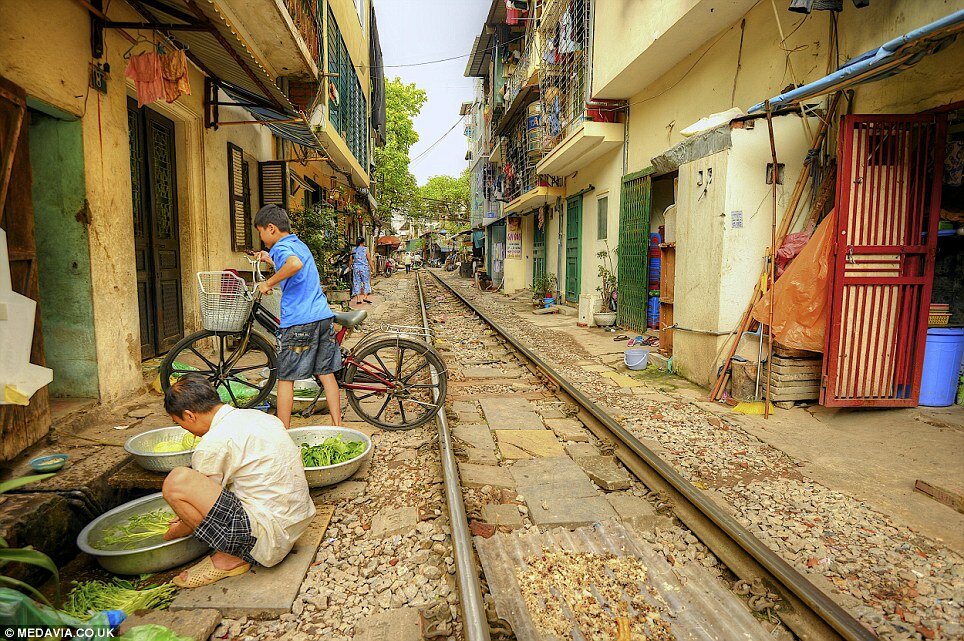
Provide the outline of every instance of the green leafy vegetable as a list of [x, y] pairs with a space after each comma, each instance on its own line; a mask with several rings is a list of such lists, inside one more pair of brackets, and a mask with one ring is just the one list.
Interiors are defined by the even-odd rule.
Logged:
[[305, 467], [317, 467], [334, 465], [348, 461], [358, 457], [366, 450], [366, 443], [359, 441], [345, 441], [339, 436], [326, 438], [320, 445], [310, 445], [302, 442], [301, 447], [303, 463]]
[[173, 600], [177, 588], [171, 582], [152, 587], [148, 587], [128, 581], [115, 578], [110, 582], [94, 580], [77, 583], [66, 598], [63, 611], [69, 615], [86, 621], [94, 614], [103, 610], [121, 610], [130, 615], [140, 609], [166, 609]]
[[152, 451], [156, 453], [171, 453], [188, 451], [195, 449], [201, 438], [190, 433], [186, 433], [179, 438], [175, 438], [161, 441], [154, 445]]
[[170, 521], [174, 520], [176, 516], [170, 508], [159, 508], [148, 512], [132, 516], [127, 521], [104, 534], [98, 545], [102, 549], [134, 549], [141, 543], [148, 539], [161, 537], [168, 530]]

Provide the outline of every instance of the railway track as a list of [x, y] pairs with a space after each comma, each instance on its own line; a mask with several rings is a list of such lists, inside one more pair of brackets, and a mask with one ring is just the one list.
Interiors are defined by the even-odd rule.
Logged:
[[[821, 591], [698, 489], [532, 351], [435, 274], [424, 271], [417, 274], [417, 290], [422, 321], [426, 331], [433, 329], [426, 307], [427, 292], [436, 292], [470, 311], [498, 336], [500, 341], [511, 347], [513, 354], [559, 398], [577, 409], [577, 417], [619, 460], [634, 476], [672, 508], [673, 515], [736, 576], [745, 581], [764, 586], [779, 597], [778, 617], [800, 639], [844, 639], [848, 641], [868, 641], [877, 637]], [[451, 434], [446, 416], [441, 412], [437, 420], [446, 498], [450, 515], [464, 635], [470, 641], [490, 639], [481, 583], [466, 519], [466, 511]]]

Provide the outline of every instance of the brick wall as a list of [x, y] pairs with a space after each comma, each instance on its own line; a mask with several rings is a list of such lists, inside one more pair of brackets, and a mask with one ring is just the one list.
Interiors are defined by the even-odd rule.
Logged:
[[318, 92], [320, 83], [313, 81], [300, 82], [302, 81], [289, 80], [289, 84], [288, 97], [294, 105], [303, 111], [308, 111]]

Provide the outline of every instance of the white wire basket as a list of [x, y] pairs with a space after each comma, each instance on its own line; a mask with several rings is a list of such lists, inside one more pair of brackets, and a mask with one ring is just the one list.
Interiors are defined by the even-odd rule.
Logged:
[[219, 332], [236, 332], [242, 329], [251, 311], [253, 304], [253, 298], [244, 280], [232, 272], [218, 271], [214, 272], [201, 272], [197, 273], [202, 321], [202, 325], [205, 330]]

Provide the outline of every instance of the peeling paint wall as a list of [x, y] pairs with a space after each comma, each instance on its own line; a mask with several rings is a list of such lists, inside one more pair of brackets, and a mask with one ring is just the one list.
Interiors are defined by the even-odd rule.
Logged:
[[[84, 149], [84, 180], [90, 223], [87, 227], [99, 396], [104, 401], [114, 400], [143, 387], [134, 253], [127, 100], [135, 91], [124, 75], [129, 42], [112, 29], [105, 32], [106, 60], [111, 67], [106, 96], [88, 88], [88, 64], [91, 59], [89, 18], [83, 7], [70, 0], [50, 0], [40, 3], [0, 0], [0, 22], [5, 28], [0, 40], [0, 67], [4, 76], [24, 88], [28, 95], [79, 119]], [[227, 141], [233, 141], [258, 160], [274, 158], [274, 140], [264, 127], [251, 125], [205, 129], [202, 114], [203, 75], [192, 65], [188, 74], [194, 95], [180, 97], [174, 104], [156, 103], [149, 106], [175, 122], [175, 138], [184, 329], [186, 334], [200, 328], [194, 272], [229, 267], [248, 269], [242, 255], [232, 251], [227, 193]], [[114, 3], [109, 15], [116, 20], [140, 20], [124, 3]]]

